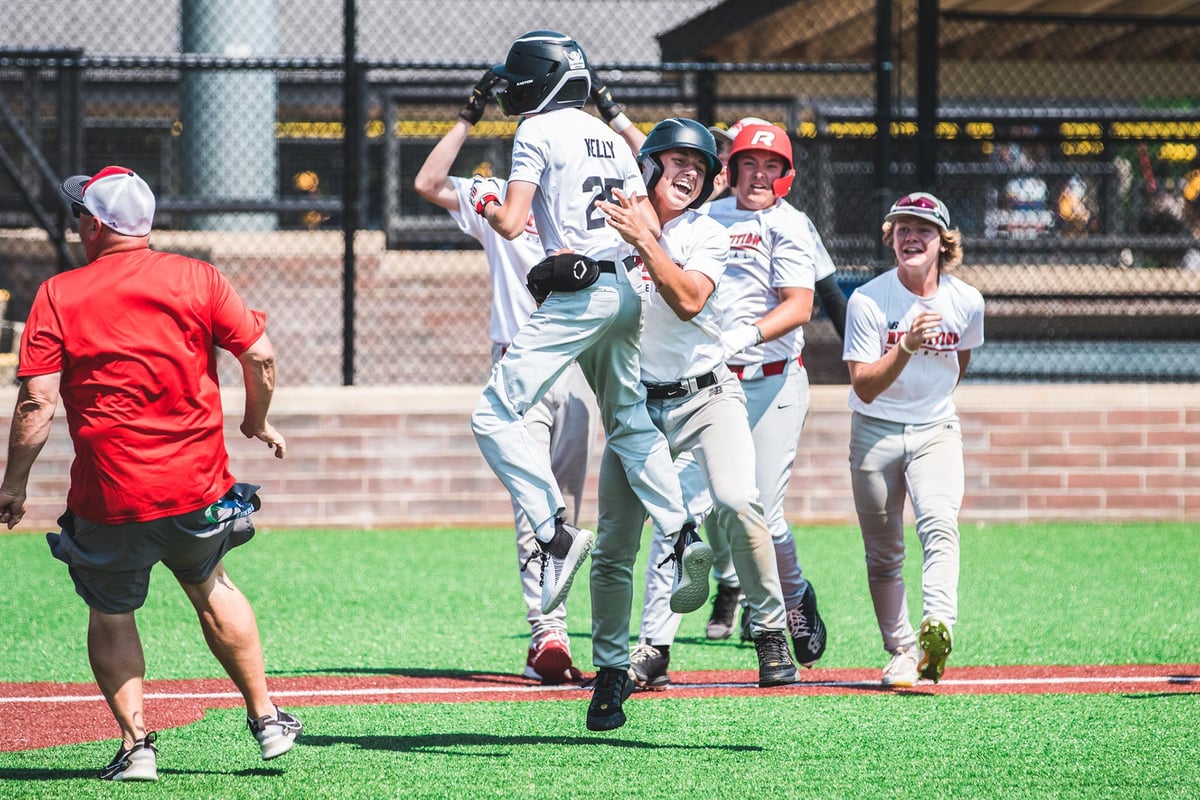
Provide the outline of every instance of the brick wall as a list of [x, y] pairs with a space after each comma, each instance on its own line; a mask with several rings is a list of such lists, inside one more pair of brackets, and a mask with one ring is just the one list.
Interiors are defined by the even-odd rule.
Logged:
[[[1056, 520], [1200, 520], [1200, 391], [1196, 385], [966, 385], [957, 392], [966, 445], [967, 491], [963, 522]], [[241, 479], [263, 484], [265, 505], [258, 518], [261, 527], [350, 527], [505, 526], [512, 520], [508, 496], [480, 456], [467, 422], [480, 386], [385, 388], [281, 388], [271, 418], [288, 439], [288, 459], [276, 462], [264, 444], [243, 439], [237, 431], [241, 405], [240, 393], [226, 393], [227, 429], [235, 474]], [[848, 417], [845, 386], [816, 386], [789, 494], [789, 518], [794, 524], [854, 521], [847, 469]], [[29, 513], [18, 531], [50, 530], [63, 505], [71, 448], [60, 413], [50, 440], [34, 468], [29, 495]], [[16, 389], [0, 389], [0, 424], [7, 431]], [[585, 520], [593, 521], [598, 445], [594, 452]]]

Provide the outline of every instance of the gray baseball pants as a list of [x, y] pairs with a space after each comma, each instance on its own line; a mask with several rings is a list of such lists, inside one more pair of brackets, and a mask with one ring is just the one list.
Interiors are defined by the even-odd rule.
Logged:
[[[665, 434], [673, 452], [691, 451], [705, 478], [714, 503], [712, 515], [720, 529], [727, 532], [733, 557], [757, 630], [785, 630], [785, 615], [770, 538], [753, 480], [753, 457], [741, 384], [727, 369], [720, 367], [717, 385], [681, 398], [648, 401], [647, 406], [655, 425]], [[646, 514], [609, 448], [601, 459], [598, 538], [590, 566], [593, 626], [593, 663], [598, 667], [623, 667], [629, 665], [629, 636], [633, 586], [633, 572]]]
[[[808, 585], [799, 562], [794, 536], [784, 514], [784, 503], [804, 423], [810, 405], [810, 391], [807, 370], [792, 362], [781, 375], [758, 377], [742, 381], [753, 438], [755, 457], [755, 475], [775, 551], [780, 581], [786, 608], [798, 607]], [[718, 581], [728, 585], [737, 585], [727, 575], [722, 579], [719, 557], [721, 532], [708, 524], [705, 532], [714, 543], [714, 568], [718, 575]]]
[[[652, 535], [645, 579], [644, 600], [638, 640], [657, 645], [671, 645], [684, 616], [669, 609], [674, 576], [671, 571], [657, 567], [673, 550], [674, 544], [667, 535], [654, 526]], [[704, 525], [707, 531], [710, 526], [708, 520], [713, 504], [703, 473], [692, 452], [685, 451], [676, 456], [675, 463], [688, 510], [697, 525]], [[738, 586], [727, 536], [718, 538], [724, 544], [723, 560], [733, 578], [733, 585]], [[714, 571], [716, 565], [714, 552]]]
[[958, 517], [964, 494], [964, 468], [961, 429], [957, 417], [921, 424], [902, 424], [853, 413], [851, 422], [850, 469], [852, 488], [864, 544], [869, 588], [884, 647], [890, 653], [916, 644], [916, 633], [910, 620], [902, 571], [905, 554], [904, 535], [904, 505], [906, 494], [913, 506], [917, 535], [923, 550], [922, 587], [923, 617], [936, 616], [952, 627], [957, 619], [957, 590], [959, 575], [959, 542]]
[[[544, 447], [550, 455], [551, 468], [565, 503], [564, 518], [572, 524], [578, 525], [593, 434], [593, 403], [584, 378], [577, 366], [571, 366], [550, 388], [540, 402], [531, 408], [525, 416], [525, 426], [540, 447]], [[567, 602], [562, 603], [549, 614], [541, 613], [540, 570], [531, 567], [520, 571], [522, 590], [532, 637], [536, 638], [548, 629], [566, 630]], [[526, 565], [536, 548], [534, 530], [514, 498], [513, 507], [519, 568]], [[504, 353], [500, 345], [493, 345], [493, 365]]]
[[616, 274], [602, 273], [595, 284], [578, 292], [553, 292], [517, 333], [506, 353], [495, 366], [471, 419], [472, 430], [485, 459], [536, 530], [565, 511], [565, 503], [553, 472], [548, 450], [537, 442], [526, 426], [524, 418], [572, 363], [578, 363], [596, 398], [609, 449], [617, 455], [631, 487], [653, 519], [665, 529], [677, 533], [688, 519], [679, 483], [665, 439], [646, 412], [645, 392], [640, 382], [639, 341], [642, 322], [642, 302], [621, 268]]

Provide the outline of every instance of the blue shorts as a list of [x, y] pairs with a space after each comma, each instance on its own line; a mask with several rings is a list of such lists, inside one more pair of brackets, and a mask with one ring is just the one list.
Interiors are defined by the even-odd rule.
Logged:
[[141, 607], [146, 599], [151, 568], [160, 562], [169, 568], [180, 582], [190, 584], [205, 583], [227, 551], [250, 540], [255, 533], [250, 514], [260, 506], [256, 485], [238, 483], [216, 503], [198, 510], [148, 521], [108, 525], [95, 523], [78, 516], [68, 509], [59, 519], [61, 533], [47, 533], [47, 541], [53, 555], [68, 565], [77, 592], [91, 608], [110, 614], [132, 612]]

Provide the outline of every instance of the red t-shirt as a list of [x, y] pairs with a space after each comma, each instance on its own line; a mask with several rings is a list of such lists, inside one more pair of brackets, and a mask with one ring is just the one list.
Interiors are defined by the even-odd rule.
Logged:
[[151, 520], [196, 510], [222, 496], [234, 482], [224, 442], [222, 408], [217, 377], [215, 345], [238, 357], [264, 334], [266, 314], [250, 309], [216, 267], [197, 259], [145, 249], [104, 256], [85, 266], [50, 278], [39, 287], [23, 334], [19, 378], [61, 372], [60, 390], [75, 451], [67, 506], [92, 522], [111, 524]]

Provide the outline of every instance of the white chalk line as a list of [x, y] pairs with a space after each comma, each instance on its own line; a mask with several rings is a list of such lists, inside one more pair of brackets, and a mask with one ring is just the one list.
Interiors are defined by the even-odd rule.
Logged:
[[[272, 690], [271, 695], [281, 698], [338, 698], [473, 695], [481, 696], [572, 692], [591, 692], [591, 686], [534, 686], [448, 687], [382, 687], [350, 689]], [[1031, 678], [947, 679], [937, 685], [947, 687], [986, 687], [1061, 686], [1107, 684], [1117, 686], [1182, 685], [1200, 685], [1200, 676], [1090, 676]], [[0, 705], [28, 703], [81, 703], [104, 702], [104, 697], [96, 695], [24, 696], [0, 697]], [[236, 692], [146, 692], [145, 700], [241, 700], [241, 695]], [[814, 687], [853, 689], [880, 689], [880, 683], [871, 681], [801, 681], [794, 688]], [[702, 689], [757, 689], [755, 682], [714, 682], [710, 683], [675, 683], [674, 687], [683, 690]], [[917, 688], [933, 684], [918, 684]]]

